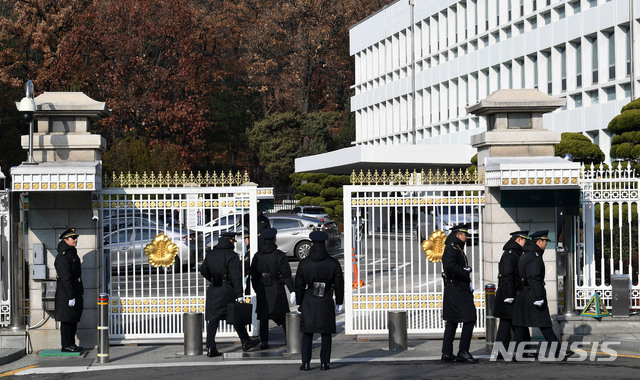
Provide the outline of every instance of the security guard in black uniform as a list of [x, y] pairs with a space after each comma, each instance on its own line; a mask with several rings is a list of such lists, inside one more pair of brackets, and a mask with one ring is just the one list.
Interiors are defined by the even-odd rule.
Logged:
[[285, 254], [279, 250], [276, 244], [277, 229], [273, 228], [268, 228], [261, 232], [262, 245], [259, 251], [254, 256], [250, 270], [251, 282], [256, 294], [257, 305], [256, 310], [257, 316], [260, 322], [260, 329], [261, 349], [269, 349], [269, 319], [273, 320], [277, 325], [282, 326], [286, 335], [286, 315], [290, 310], [288, 301], [284, 286], [287, 286], [291, 294], [291, 303], [295, 302], [295, 291], [290, 266]]
[[[530, 327], [538, 327], [548, 343], [559, 341], [553, 330], [548, 304], [545, 286], [545, 264], [542, 257], [548, 243], [548, 230], [533, 232], [523, 247], [524, 252], [519, 260], [518, 267], [523, 283], [522, 291], [517, 292], [514, 303], [512, 324], [516, 326], [515, 333], [515, 340], [518, 347], [525, 338], [525, 331]], [[570, 356], [574, 353], [569, 350], [564, 355]], [[556, 352], [556, 356], [560, 349], [560, 345], [558, 342]]]
[[75, 228], [69, 228], [59, 236], [60, 241], [57, 247], [57, 254], [54, 264], [57, 275], [57, 287], [55, 297], [55, 318], [60, 324], [61, 342], [62, 352], [82, 352], [83, 348], [75, 344], [75, 337], [77, 329], [77, 324], [81, 318], [83, 310], [83, 296], [84, 292], [82, 280], [82, 274], [81, 261], [78, 256], [76, 248], [79, 236], [76, 232]]
[[[342, 311], [344, 296], [344, 283], [343, 272], [339, 261], [329, 255], [325, 246], [328, 235], [322, 231], [313, 231], [309, 236], [312, 241], [312, 245], [309, 256], [300, 261], [296, 274], [295, 281], [297, 300], [301, 313], [302, 351], [301, 355], [302, 363], [300, 370], [306, 371], [310, 370], [310, 363], [312, 351], [312, 342], [314, 333], [321, 333], [321, 370], [329, 370], [331, 351], [332, 333], [336, 333], [336, 311]], [[335, 305], [332, 297], [335, 290]]]
[[[227, 314], [227, 305], [235, 301], [242, 302], [243, 296], [241, 264], [237, 254], [233, 251], [236, 240], [234, 232], [225, 232], [220, 235], [219, 243], [208, 252], [200, 268], [200, 273], [211, 283], [207, 289], [206, 302], [207, 337], [206, 344], [208, 349], [207, 356], [214, 357], [223, 355], [216, 348], [215, 336], [219, 325], [219, 321], [225, 319]], [[243, 351], [248, 351], [259, 343], [259, 339], [250, 339], [245, 325], [239, 324], [232, 325], [241, 341]]]
[[[467, 230], [471, 227], [467, 224], [460, 224], [453, 227], [445, 242], [445, 249], [442, 257], [443, 269], [442, 275], [445, 282], [443, 301], [443, 318], [446, 322], [443, 340], [441, 362], [477, 363], [478, 361], [469, 352], [471, 338], [476, 319], [476, 311], [471, 284], [471, 273], [472, 269], [469, 264], [464, 249], [465, 243], [470, 234]], [[455, 337], [456, 330], [458, 323], [463, 323], [462, 331], [457, 355], [453, 356], [453, 341]]]
[[[499, 263], [498, 286], [493, 314], [494, 317], [500, 318], [500, 322], [496, 338], [496, 342], [502, 342], [503, 346], [508, 349], [513, 328], [512, 324], [513, 308], [516, 292], [522, 289], [522, 283], [518, 268], [518, 262], [523, 253], [523, 247], [528, 238], [529, 231], [515, 231], [510, 234], [511, 238], [507, 241], [503, 247], [504, 251]], [[528, 328], [525, 332], [524, 340], [529, 340]]]

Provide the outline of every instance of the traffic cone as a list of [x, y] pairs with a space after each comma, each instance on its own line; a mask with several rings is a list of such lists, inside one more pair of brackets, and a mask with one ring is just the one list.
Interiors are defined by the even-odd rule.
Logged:
[[352, 283], [352, 288], [356, 288], [361, 287], [365, 285], [363, 281], [359, 281], [357, 263], [355, 255], [355, 250], [356, 249], [352, 248], [352, 264], [354, 276], [354, 280]]

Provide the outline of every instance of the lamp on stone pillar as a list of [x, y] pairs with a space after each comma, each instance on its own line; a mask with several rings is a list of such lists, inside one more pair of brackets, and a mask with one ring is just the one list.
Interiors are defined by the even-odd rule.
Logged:
[[36, 110], [36, 106], [34, 98], [34, 94], [32, 81], [28, 79], [26, 86], [26, 96], [22, 99], [18, 105], [18, 110], [21, 114], [22, 121], [29, 125], [29, 148], [27, 161], [23, 164], [36, 164], [33, 157], [33, 132], [34, 128], [33, 121], [33, 117]]

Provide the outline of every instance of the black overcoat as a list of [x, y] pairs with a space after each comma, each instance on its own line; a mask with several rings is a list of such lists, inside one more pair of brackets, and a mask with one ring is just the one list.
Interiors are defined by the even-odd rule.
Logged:
[[[55, 297], [55, 319], [60, 322], [71, 323], [78, 323], [81, 318], [83, 310], [83, 296], [84, 292], [82, 280], [82, 274], [81, 261], [78, 256], [76, 248], [70, 246], [62, 239], [57, 246], [57, 253], [54, 263], [57, 275], [57, 285]], [[75, 299], [75, 306], [69, 306], [69, 300]]]
[[[256, 294], [257, 305], [256, 310], [258, 319], [282, 319], [290, 310], [289, 305], [284, 285], [287, 286], [290, 292], [294, 292], [294, 284], [291, 275], [291, 269], [285, 254], [281, 251], [277, 249], [276, 243], [272, 240], [263, 240], [260, 250], [254, 256], [251, 265], [250, 274], [251, 282]], [[267, 277], [262, 275], [267, 273]]]
[[[301, 332], [306, 333], [322, 333], [327, 334], [336, 332], [335, 305], [342, 305], [344, 301], [344, 281], [342, 269], [338, 260], [330, 256], [323, 243], [314, 243], [311, 248], [309, 256], [300, 261], [296, 274], [295, 283], [297, 303], [301, 306]], [[325, 297], [317, 297], [312, 295], [314, 282], [325, 283]], [[333, 298], [335, 292], [335, 304]]]
[[[205, 320], [210, 321], [226, 318], [228, 304], [243, 296], [242, 281], [242, 272], [240, 260], [238, 256], [233, 250], [234, 246], [232, 242], [227, 239], [222, 239], [214, 248], [208, 251], [200, 268], [200, 272], [207, 280], [211, 282], [207, 290]], [[222, 281], [216, 281], [215, 278], [222, 279]]]
[[447, 238], [445, 242], [445, 248], [442, 259], [444, 273], [446, 277], [445, 281], [443, 301], [443, 319], [448, 322], [460, 323], [476, 321], [476, 311], [473, 294], [470, 288], [470, 271], [463, 269], [469, 266], [464, 250], [464, 243], [452, 233]]
[[511, 319], [513, 315], [513, 303], [505, 303], [504, 300], [508, 298], [515, 298], [516, 292], [521, 289], [521, 282], [518, 267], [518, 263], [523, 251], [522, 247], [515, 240], [515, 238], [511, 238], [503, 247], [504, 251], [499, 263], [498, 287], [496, 293], [496, 298], [493, 312], [493, 316], [498, 318]]
[[[544, 283], [545, 275], [545, 266], [542, 256], [544, 251], [537, 246], [534, 242], [527, 240], [523, 248], [524, 252], [519, 260], [518, 267], [523, 280], [523, 287], [521, 291], [517, 292], [514, 303], [513, 315], [512, 322], [514, 326], [541, 327], [548, 327], [552, 326]], [[544, 300], [543, 306], [539, 307], [533, 303], [539, 300]]]

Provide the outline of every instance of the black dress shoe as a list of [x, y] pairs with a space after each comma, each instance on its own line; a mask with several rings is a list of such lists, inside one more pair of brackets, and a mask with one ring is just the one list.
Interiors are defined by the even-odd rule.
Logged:
[[249, 351], [254, 347], [260, 342], [260, 340], [259, 338], [255, 338], [250, 340], [244, 344], [242, 346], [242, 350], [245, 352]]
[[210, 357], [217, 357], [222, 356], [222, 353], [214, 349], [209, 348], [207, 352], [207, 356]]
[[302, 371], [309, 371], [310, 369], [310, 364], [308, 363], [304, 363], [298, 368]]
[[331, 367], [330, 367], [328, 363], [322, 363], [320, 369], [323, 370], [330, 370]]
[[61, 352], [73, 353], [77, 353], [82, 352], [82, 348], [81, 347], [73, 346], [69, 346], [61, 349]]
[[441, 362], [451, 363], [456, 361], [456, 356], [452, 354], [442, 354], [441, 358]]
[[270, 348], [268, 343], [266, 342], [262, 342], [260, 346], [260, 348], [261, 350], [268, 349]]
[[458, 353], [455, 360], [462, 363], [473, 364], [478, 363], [478, 360], [474, 358], [473, 357], [468, 351], [462, 351], [462, 350], [458, 352]]

